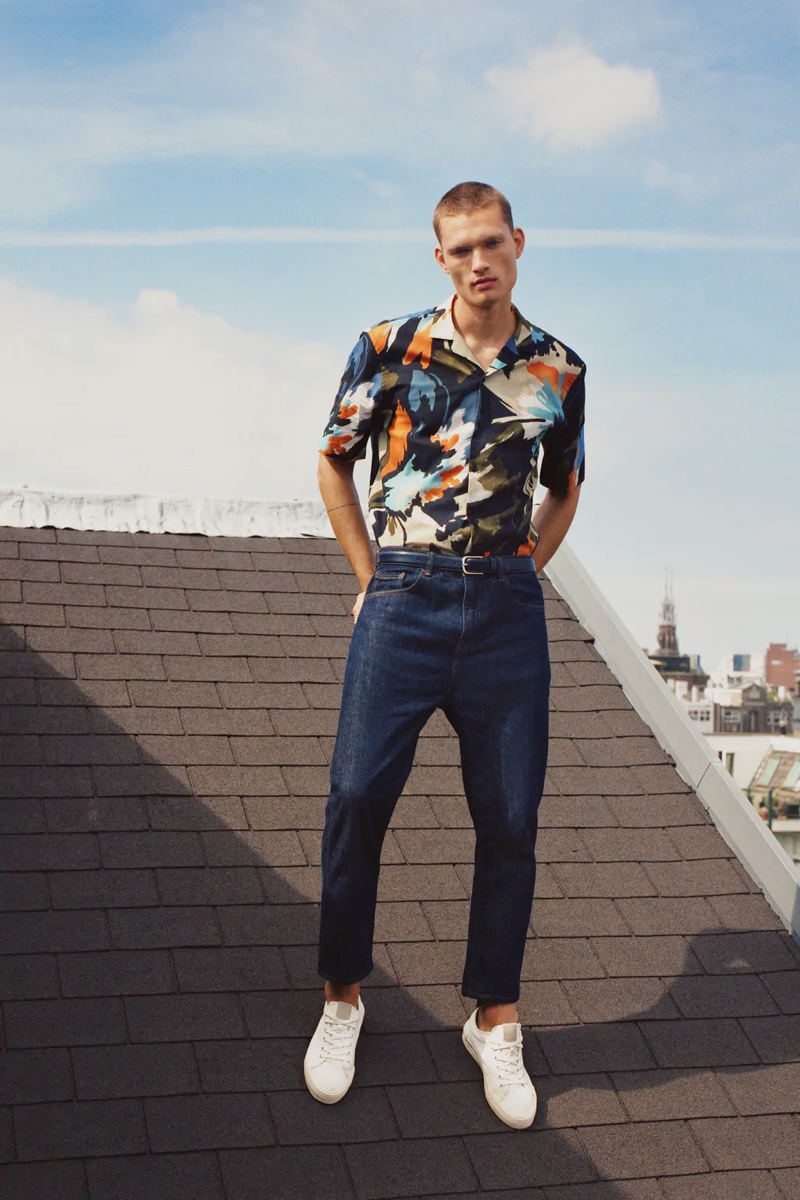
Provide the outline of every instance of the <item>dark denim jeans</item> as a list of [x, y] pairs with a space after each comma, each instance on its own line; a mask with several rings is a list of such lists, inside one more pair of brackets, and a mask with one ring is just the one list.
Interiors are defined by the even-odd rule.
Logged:
[[434, 710], [441, 707], [458, 735], [465, 792], [476, 833], [474, 875], [462, 993], [483, 1002], [516, 1002], [534, 891], [537, 815], [546, 770], [550, 671], [541, 586], [529, 558], [466, 559], [466, 567], [491, 573], [465, 574], [459, 560], [427, 552], [382, 551], [353, 634], [346, 670], [322, 847], [322, 893], [319, 970], [324, 978], [341, 983], [359, 982], [371, 971], [373, 933], [381, 848], [395, 805], [409, 775], [419, 733]]

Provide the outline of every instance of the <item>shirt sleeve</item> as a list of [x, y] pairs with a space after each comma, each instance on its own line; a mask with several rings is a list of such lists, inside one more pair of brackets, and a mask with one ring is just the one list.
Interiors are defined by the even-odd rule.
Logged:
[[542, 439], [543, 454], [540, 477], [543, 486], [562, 496], [574, 491], [583, 482], [585, 473], [584, 422], [585, 398], [585, 365], [581, 365], [581, 371], [574, 379], [562, 401], [563, 419], [550, 428]]
[[350, 460], [361, 459], [365, 456], [376, 413], [376, 406], [381, 384], [381, 367], [370, 334], [364, 332], [349, 357], [319, 448], [324, 455]]

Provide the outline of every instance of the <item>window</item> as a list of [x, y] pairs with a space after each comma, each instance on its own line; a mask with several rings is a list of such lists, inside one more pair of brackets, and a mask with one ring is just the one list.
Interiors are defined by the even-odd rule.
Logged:
[[800, 783], [800, 760], [797, 760], [791, 767], [784, 782], [784, 787], [789, 788], [797, 788]]
[[768, 787], [774, 775], [780, 760], [776, 757], [772, 757], [768, 761], [762, 772], [759, 782], [759, 786]]

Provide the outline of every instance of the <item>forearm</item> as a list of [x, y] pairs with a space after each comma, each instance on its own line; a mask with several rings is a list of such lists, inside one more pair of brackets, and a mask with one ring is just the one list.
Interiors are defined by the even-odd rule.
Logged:
[[536, 511], [534, 521], [539, 540], [533, 557], [538, 573], [555, 553], [566, 535], [576, 512], [580, 494], [580, 486], [563, 497], [548, 491]]
[[318, 465], [318, 481], [320, 493], [335, 536], [350, 564], [357, 579], [360, 591], [364, 590], [374, 571], [374, 552], [372, 540], [366, 525], [353, 478], [354, 464], [321, 454]]

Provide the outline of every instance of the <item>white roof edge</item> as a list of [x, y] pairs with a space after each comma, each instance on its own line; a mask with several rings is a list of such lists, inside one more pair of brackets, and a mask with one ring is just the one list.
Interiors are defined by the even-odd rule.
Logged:
[[[695, 790], [721, 834], [765, 894], [769, 903], [796, 939], [800, 942], [800, 871], [765, 826], [689, 718], [570, 548], [564, 543], [548, 566], [548, 575], [582, 624], [594, 636], [597, 648], [619, 680], [628, 699], [675, 762], [680, 775]], [[318, 501], [266, 501], [130, 494], [120, 495], [0, 487], [0, 524], [20, 528], [51, 527], [101, 531], [204, 534], [214, 536], [329, 537], [333, 536], [323, 505]]]
[[720, 833], [764, 893], [768, 901], [794, 938], [800, 943], [800, 870], [767, 828], [686, 713], [570, 548], [564, 543], [546, 568], [548, 576], [585, 628], [593, 635], [598, 650], [622, 685], [625, 694], [665, 750], [674, 758], [679, 775], [694, 789]]
[[0, 524], [20, 528], [52, 527], [99, 531], [203, 534], [214, 536], [303, 536], [332, 537], [332, 533], [323, 504], [318, 501], [268, 501], [134, 494], [119, 495], [19, 488], [0, 488]]

